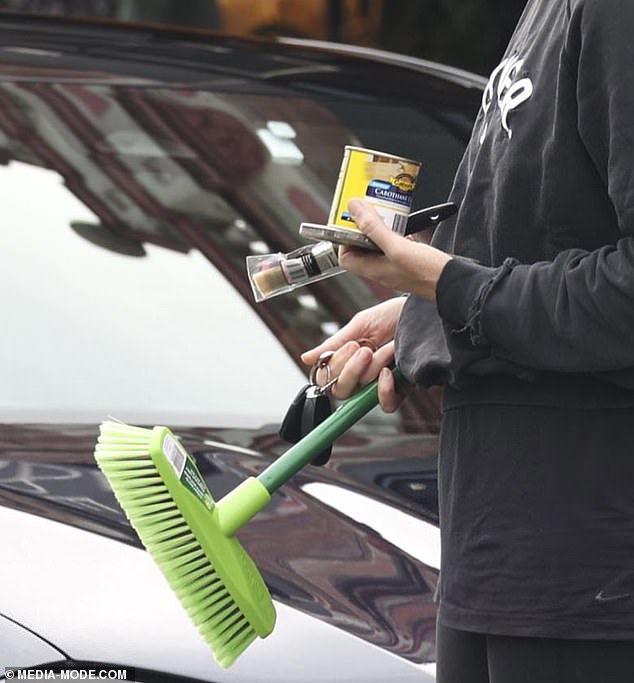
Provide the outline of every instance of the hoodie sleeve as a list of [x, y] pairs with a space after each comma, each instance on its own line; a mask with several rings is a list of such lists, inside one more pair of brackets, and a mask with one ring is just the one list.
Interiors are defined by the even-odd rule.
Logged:
[[566, 52], [571, 66], [576, 72], [578, 118], [576, 123], [580, 138], [604, 183], [617, 217], [622, 237], [616, 243], [591, 251], [576, 249], [563, 251], [551, 261], [525, 265], [509, 259], [499, 268], [491, 268], [456, 258], [447, 265], [438, 284], [438, 310], [444, 322], [448, 344], [455, 372], [482, 372], [484, 368], [496, 368], [494, 360], [527, 369], [567, 372], [608, 372], [623, 369], [634, 369], [634, 68], [634, 40], [634, 2], [630, 0], [587, 0], [573, 4]]

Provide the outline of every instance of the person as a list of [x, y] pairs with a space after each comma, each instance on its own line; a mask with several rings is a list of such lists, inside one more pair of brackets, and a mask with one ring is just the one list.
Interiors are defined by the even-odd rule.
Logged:
[[[444, 385], [438, 476], [442, 557], [438, 590], [437, 683], [605, 683], [634, 681], [634, 176], [634, 3], [630, 0], [529, 0], [499, 66], [492, 73], [449, 199], [460, 206], [456, 216], [438, 226], [430, 246], [391, 233], [369, 205], [353, 199], [348, 208], [359, 227], [381, 248], [383, 255], [342, 246], [339, 260], [343, 268], [403, 293], [356, 315], [341, 330], [301, 357], [311, 365], [324, 350], [335, 351], [329, 364], [339, 379], [332, 393], [342, 399], [377, 376], [382, 408], [392, 412], [402, 399], [386, 366], [394, 359], [412, 385]], [[380, 348], [374, 353], [354, 340], [367, 337]]]

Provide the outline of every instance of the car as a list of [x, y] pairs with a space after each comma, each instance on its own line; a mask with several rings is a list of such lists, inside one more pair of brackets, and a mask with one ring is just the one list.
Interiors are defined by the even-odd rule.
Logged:
[[256, 304], [244, 266], [247, 255], [289, 252], [305, 243], [297, 232], [301, 221], [325, 223], [345, 145], [357, 145], [422, 161], [413, 209], [445, 201], [485, 86], [481, 76], [392, 53], [298, 39], [255, 40], [192, 29], [2, 13], [0, 17], [0, 227], [2, 332], [0, 336], [0, 676], [14, 667], [49, 669], [108, 667], [133, 669], [137, 681], [430, 681], [434, 679], [435, 588], [439, 563], [435, 464], [439, 419], [439, 390], [419, 391], [392, 416], [375, 409], [337, 441], [328, 465], [303, 468], [238, 535], [266, 581], [279, 614], [274, 634], [253, 644], [229, 670], [221, 669], [134, 533], [93, 459], [99, 423], [111, 417], [133, 425], [169, 425], [192, 455], [217, 499], [249, 475], [256, 474], [288, 448], [278, 435], [281, 420], [308, 373], [298, 356], [344, 324], [356, 311], [394, 294], [345, 272]]

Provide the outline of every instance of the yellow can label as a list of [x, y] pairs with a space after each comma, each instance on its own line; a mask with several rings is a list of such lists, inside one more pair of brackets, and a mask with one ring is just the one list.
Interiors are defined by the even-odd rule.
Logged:
[[420, 168], [419, 162], [393, 156], [380, 152], [352, 147], [346, 147], [329, 219], [329, 224], [354, 230], [358, 230], [348, 211], [348, 201], [356, 197], [366, 199], [379, 214], [389, 228], [402, 234], [405, 229]]

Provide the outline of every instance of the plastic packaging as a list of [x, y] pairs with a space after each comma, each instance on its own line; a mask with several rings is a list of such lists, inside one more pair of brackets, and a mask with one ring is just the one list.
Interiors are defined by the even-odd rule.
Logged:
[[337, 247], [327, 240], [305, 245], [287, 254], [281, 252], [266, 255], [248, 256], [246, 260], [249, 279], [256, 302], [260, 302], [278, 295], [292, 291], [297, 288], [338, 274], [344, 270], [338, 265]]

